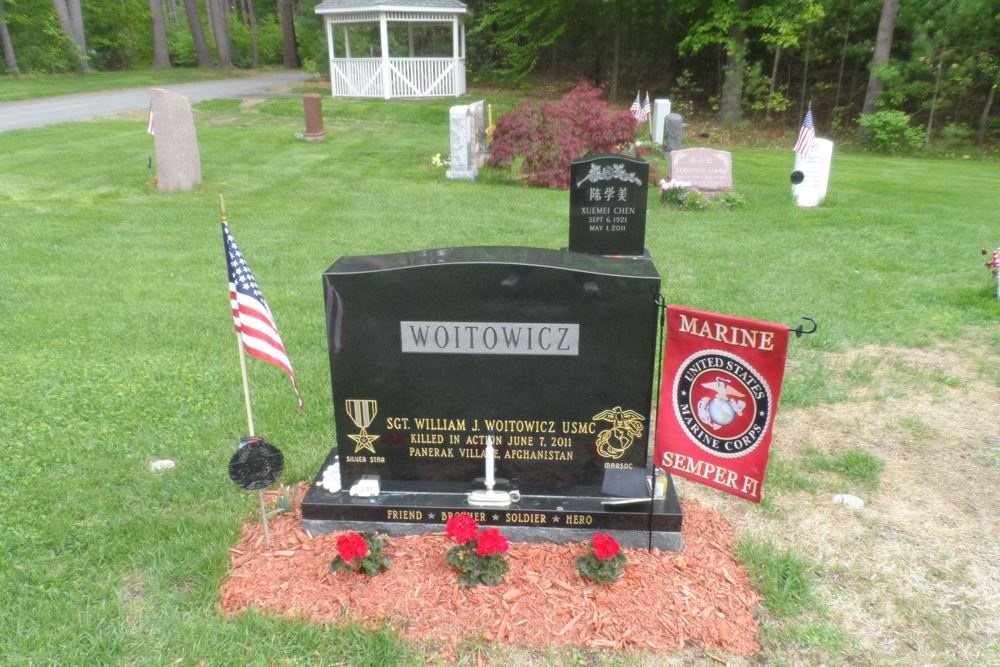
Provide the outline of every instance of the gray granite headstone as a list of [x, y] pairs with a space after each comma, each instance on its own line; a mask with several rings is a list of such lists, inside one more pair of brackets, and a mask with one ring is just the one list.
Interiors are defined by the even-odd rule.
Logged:
[[670, 175], [673, 182], [681, 182], [700, 191], [720, 191], [732, 189], [732, 160], [730, 152], [705, 148], [682, 149], [670, 152], [671, 164], [671, 170]]
[[683, 120], [681, 115], [676, 113], [671, 113], [666, 116], [665, 123], [667, 137], [665, 151], [669, 152], [680, 149], [682, 144], [683, 126]]
[[202, 182], [201, 165], [197, 139], [190, 101], [184, 96], [162, 89], [154, 88], [150, 90], [151, 108], [155, 130], [154, 139], [159, 189], [164, 192], [190, 190]]

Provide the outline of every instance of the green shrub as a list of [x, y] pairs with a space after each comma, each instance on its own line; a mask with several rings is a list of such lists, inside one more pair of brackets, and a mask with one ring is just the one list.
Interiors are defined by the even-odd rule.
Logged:
[[171, 56], [171, 61], [173, 65], [181, 67], [195, 67], [198, 65], [197, 60], [197, 56], [192, 37], [189, 30], [185, 29], [178, 29], [168, 33], [168, 49]]
[[910, 125], [910, 118], [905, 112], [894, 110], [885, 110], [870, 114], [861, 115], [858, 122], [866, 130], [865, 143], [876, 151], [889, 153], [908, 152], [917, 150], [923, 145], [923, 132], [918, 128]]
[[951, 148], [971, 144], [972, 136], [972, 129], [968, 124], [962, 123], [948, 123], [941, 131], [939, 139], [939, 143], [944, 147]]

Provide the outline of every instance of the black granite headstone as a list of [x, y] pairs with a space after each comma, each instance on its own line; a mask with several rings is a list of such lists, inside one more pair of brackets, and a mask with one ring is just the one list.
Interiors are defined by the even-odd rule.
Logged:
[[604, 255], [643, 255], [644, 249], [649, 171], [649, 163], [620, 155], [607, 155], [572, 161], [571, 165], [569, 250], [579, 252]]
[[[315, 484], [303, 502], [303, 518], [312, 529], [373, 528], [397, 533], [433, 530], [455, 512], [471, 511], [482, 524], [503, 526], [512, 539], [583, 539], [578, 530], [611, 530], [632, 545], [648, 545], [653, 512], [671, 535], [657, 544], [666, 548], [679, 539], [680, 513], [675, 497], [621, 508], [604, 506], [624, 470], [646, 472], [656, 345], [658, 274], [649, 258], [616, 259], [570, 252], [508, 247], [471, 247], [339, 259], [323, 275], [337, 440], [320, 473], [338, 459], [342, 490], [334, 494]], [[502, 510], [471, 507], [466, 494], [483, 486], [486, 436], [494, 437], [497, 488], [518, 492], [520, 498]], [[350, 488], [363, 478], [378, 478], [380, 493], [373, 497], [350, 496]]]

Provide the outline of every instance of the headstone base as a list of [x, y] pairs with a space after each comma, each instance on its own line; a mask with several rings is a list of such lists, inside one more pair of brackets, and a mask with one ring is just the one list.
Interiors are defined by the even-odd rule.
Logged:
[[545, 542], [562, 543], [589, 540], [595, 533], [608, 532], [623, 546], [678, 551], [683, 547], [681, 510], [673, 484], [669, 483], [666, 498], [632, 504], [608, 505], [609, 501], [620, 500], [600, 493], [601, 488], [581, 486], [568, 489], [566, 495], [523, 496], [506, 508], [477, 507], [469, 504], [468, 495], [473, 485], [450, 482], [383, 482], [379, 496], [372, 497], [350, 496], [347, 490], [332, 493], [318, 484], [326, 468], [336, 461], [337, 454], [332, 451], [302, 503], [303, 528], [314, 534], [345, 530], [373, 530], [392, 535], [409, 535], [443, 531], [448, 517], [461, 512], [470, 513], [482, 526], [499, 528], [509, 540], [517, 542]]
[[449, 169], [446, 173], [446, 178], [453, 180], [475, 180], [477, 176], [478, 171], [477, 169], [465, 170], [455, 170]]

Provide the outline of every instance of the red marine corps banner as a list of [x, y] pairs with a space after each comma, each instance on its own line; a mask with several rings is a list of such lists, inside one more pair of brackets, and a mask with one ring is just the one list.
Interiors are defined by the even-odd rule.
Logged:
[[677, 306], [667, 306], [667, 334], [655, 438], [654, 464], [669, 472], [756, 502], [761, 501], [761, 491], [784, 370], [789, 332], [788, 326], [699, 311]]

